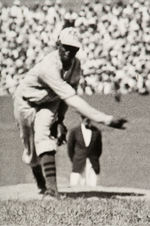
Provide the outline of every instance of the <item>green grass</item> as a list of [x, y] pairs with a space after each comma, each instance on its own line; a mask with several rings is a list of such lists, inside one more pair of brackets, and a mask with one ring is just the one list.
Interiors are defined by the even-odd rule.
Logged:
[[55, 226], [53, 225], [60, 226], [104, 226], [146, 226], [150, 225], [150, 202], [134, 200], [108, 199], [105, 198], [103, 199], [90, 200], [82, 198], [73, 199], [69, 198], [65, 198], [67, 199], [55, 200], [29, 201], [25, 202], [15, 201], [0, 202], [0, 225], [16, 225], [27, 226], [31, 225], [36, 226]]

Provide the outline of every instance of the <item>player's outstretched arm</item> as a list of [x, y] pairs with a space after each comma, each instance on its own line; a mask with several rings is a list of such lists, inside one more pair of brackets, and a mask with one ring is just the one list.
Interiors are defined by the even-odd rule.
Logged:
[[73, 95], [75, 96], [70, 97], [65, 100], [68, 105], [74, 108], [76, 108], [74, 109], [90, 119], [98, 123], [101, 123], [106, 125], [109, 126], [120, 129], [124, 128], [123, 127], [125, 122], [127, 122], [128, 121], [123, 118], [116, 118], [111, 115], [109, 115], [99, 111], [86, 102], [84, 99], [77, 95]]

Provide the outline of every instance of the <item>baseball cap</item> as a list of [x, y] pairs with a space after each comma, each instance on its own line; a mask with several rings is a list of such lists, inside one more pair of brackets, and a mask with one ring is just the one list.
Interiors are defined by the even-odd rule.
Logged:
[[78, 48], [82, 47], [81, 46], [81, 45], [79, 41], [78, 34], [76, 29], [72, 27], [69, 27], [65, 28], [61, 31], [59, 36], [58, 39], [61, 43], [62, 44], [72, 46]]

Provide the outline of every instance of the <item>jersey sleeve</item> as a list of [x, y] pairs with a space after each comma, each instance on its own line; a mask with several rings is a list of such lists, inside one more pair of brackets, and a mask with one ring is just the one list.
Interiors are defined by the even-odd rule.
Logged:
[[75, 89], [65, 81], [61, 78], [61, 70], [55, 65], [50, 65], [48, 69], [48, 67], [45, 67], [44, 72], [40, 77], [41, 80], [51, 89], [63, 100], [64, 100], [70, 97], [75, 95], [76, 93]]

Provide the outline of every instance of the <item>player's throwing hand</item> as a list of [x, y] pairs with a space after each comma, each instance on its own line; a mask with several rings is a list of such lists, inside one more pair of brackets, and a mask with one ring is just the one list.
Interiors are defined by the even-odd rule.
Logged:
[[124, 124], [127, 123], [127, 119], [123, 118], [120, 118], [114, 117], [109, 125], [111, 127], [118, 129], [125, 129]]

